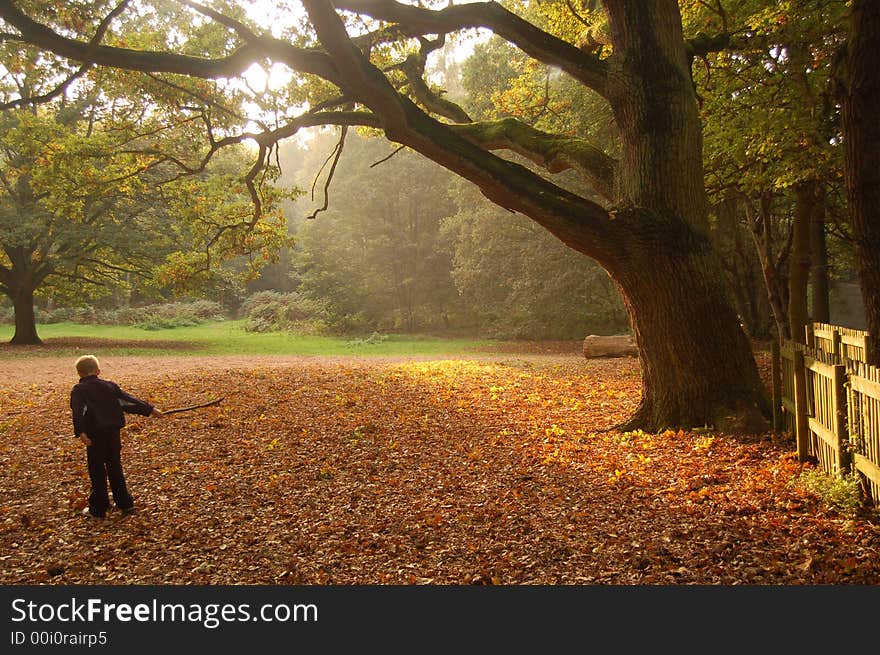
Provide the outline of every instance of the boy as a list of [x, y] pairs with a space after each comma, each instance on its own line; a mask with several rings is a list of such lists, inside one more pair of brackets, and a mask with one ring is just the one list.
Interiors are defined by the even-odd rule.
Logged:
[[152, 405], [125, 392], [115, 383], [99, 378], [100, 371], [98, 359], [92, 355], [84, 355], [76, 360], [75, 366], [81, 380], [72, 388], [70, 401], [75, 435], [87, 446], [87, 458], [91, 489], [88, 506], [82, 513], [95, 518], [104, 518], [110, 505], [106, 486], [109, 481], [115, 504], [125, 515], [134, 511], [134, 502], [127, 489], [121, 462], [121, 449], [120, 430], [125, 424], [124, 412], [146, 416], [161, 417], [163, 413]]

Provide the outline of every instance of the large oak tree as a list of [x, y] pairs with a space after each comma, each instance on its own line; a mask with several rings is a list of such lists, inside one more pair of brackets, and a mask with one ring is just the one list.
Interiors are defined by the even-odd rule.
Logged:
[[[491, 1], [452, 6], [434, 2], [415, 6], [387, 0], [301, 0], [306, 19], [301, 29], [274, 33], [253, 27], [231, 3], [216, 2], [210, 8], [190, 1], [121, 3], [114, 10], [140, 12], [154, 5], [156, 21], [179, 19], [182, 5], [202, 24], [222, 25], [227, 31], [213, 49], [196, 51], [179, 42], [181, 32], [167, 27], [168, 41], [163, 48], [140, 48], [115, 40], [112, 28], [101, 36], [90, 22], [59, 15], [57, 2], [41, 9], [30, 3], [1, 0], [0, 14], [12, 36], [74, 61], [167, 76], [215, 80], [241, 76], [254, 62], [284, 64], [311, 83], [288, 92], [289, 104], [277, 115], [276, 122], [246, 134], [231, 129], [211, 133], [209, 150], [250, 137], [260, 145], [259, 157], [268, 158], [276, 141], [315, 124], [366, 125], [380, 129], [388, 139], [409, 147], [477, 185], [485, 196], [502, 207], [528, 216], [574, 249], [598, 261], [619, 285], [639, 345], [643, 382], [643, 401], [630, 425], [652, 428], [711, 424], [752, 428], [768, 407], [749, 344], [726, 294], [722, 269], [708, 237], [708, 210], [703, 181], [701, 127], [690, 67], [693, 55], [721, 41], [704, 37], [686, 40], [676, 0], [605, 0], [601, 7], [607, 18], [607, 34], [585, 40], [581, 47]], [[567, 135], [540, 131], [513, 119], [477, 123], [424, 80], [427, 54], [442, 46], [448, 36], [475, 28], [490, 30], [537, 61], [555, 68], [608, 102], [620, 137], [620, 157], [615, 159], [586, 141]], [[600, 203], [562, 188], [549, 174], [575, 168], [605, 199]], [[527, 158], [549, 173], [543, 176], [496, 153], [507, 149]], [[199, 110], [206, 116], [218, 114], [207, 102]], [[297, 98], [309, 108], [299, 113], [292, 111]]]

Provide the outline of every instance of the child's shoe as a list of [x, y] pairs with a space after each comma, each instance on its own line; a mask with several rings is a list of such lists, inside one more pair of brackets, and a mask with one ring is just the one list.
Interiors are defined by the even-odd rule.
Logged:
[[105, 518], [105, 517], [101, 515], [97, 515], [92, 513], [89, 507], [85, 507], [81, 513], [82, 515], [90, 518], [95, 519], [101, 520]]

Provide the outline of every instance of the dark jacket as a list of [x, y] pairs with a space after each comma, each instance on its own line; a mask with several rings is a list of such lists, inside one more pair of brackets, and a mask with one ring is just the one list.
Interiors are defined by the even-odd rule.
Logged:
[[75, 436], [97, 432], [121, 429], [125, 424], [124, 412], [148, 416], [152, 413], [154, 406], [123, 391], [116, 383], [93, 376], [82, 377], [72, 390], [70, 402]]

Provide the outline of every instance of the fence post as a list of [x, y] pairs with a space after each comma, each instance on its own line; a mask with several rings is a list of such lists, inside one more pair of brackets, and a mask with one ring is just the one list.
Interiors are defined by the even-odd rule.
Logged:
[[801, 463], [806, 462], [809, 454], [809, 432], [805, 364], [803, 351], [795, 347], [794, 354], [794, 367], [795, 417], [795, 430], [798, 459]]
[[782, 379], [780, 344], [778, 340], [774, 339], [771, 346], [772, 358], [772, 366], [771, 370], [772, 380], [772, 397], [773, 413], [772, 418], [774, 431], [778, 432], [782, 430], [781, 400], [782, 392]]
[[845, 365], [834, 365], [833, 371], [834, 405], [835, 412], [834, 417], [834, 430], [837, 440], [838, 459], [841, 477], [850, 473], [851, 461], [850, 445], [847, 424], [847, 403], [846, 384], [847, 378]]
[[863, 338], [864, 340], [863, 346], [865, 353], [865, 363], [874, 366], [880, 366], [880, 362], [871, 361], [871, 356], [872, 336], [869, 334], [865, 334]]
[[[860, 394], [853, 392], [851, 386], [847, 388], [847, 426], [849, 442], [856, 452], [861, 452], [859, 441], [862, 433], [861, 422]], [[846, 365], [847, 381], [861, 373], [861, 362], [854, 360], [849, 360]]]
[[841, 349], [842, 345], [841, 340], [841, 335], [838, 329], [835, 327], [832, 331], [832, 353], [834, 357], [834, 362], [837, 363], [841, 360]]

